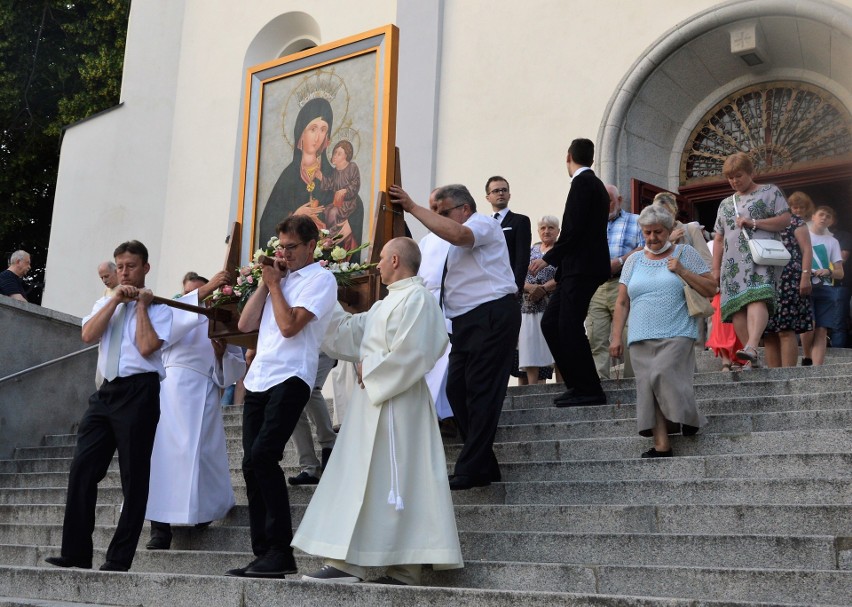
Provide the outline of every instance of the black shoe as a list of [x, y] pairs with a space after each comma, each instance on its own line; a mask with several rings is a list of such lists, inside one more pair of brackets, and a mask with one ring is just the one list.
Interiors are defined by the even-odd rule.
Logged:
[[654, 448], [652, 448], [647, 451], [641, 454], [641, 458], [645, 459], [660, 458], [668, 458], [673, 457], [673, 451], [671, 448], [667, 451], [658, 451]]
[[812, 359], [810, 358], [803, 357], [801, 361], [801, 366], [813, 366]]
[[385, 585], [399, 585], [404, 586], [409, 585], [402, 581], [387, 575], [385, 575], [370, 581], [370, 583], [380, 584]]
[[330, 456], [332, 452], [332, 448], [322, 448], [321, 459], [321, 470], [324, 471], [328, 463]]
[[688, 437], [695, 436], [699, 432], [700, 428], [686, 424], [681, 424], [681, 431], [683, 436]]
[[560, 402], [564, 402], [572, 398], [574, 394], [574, 388], [570, 388], [553, 399], [553, 403], [558, 406]]
[[147, 550], [169, 550], [171, 543], [171, 538], [162, 536], [154, 536], [147, 542], [145, 546]]
[[208, 527], [212, 524], [212, 521], [206, 521], [208, 522], [203, 522], [195, 524], [194, 527], [196, 529], [204, 529]]
[[67, 568], [72, 568], [91, 569], [92, 565], [91, 560], [85, 561], [62, 556], [55, 557], [49, 557], [45, 558], [45, 562], [58, 567]]
[[483, 487], [488, 486], [492, 483], [490, 480], [461, 475], [453, 475], [449, 482], [449, 486], [451, 490], [467, 490], [476, 487]]
[[458, 426], [453, 416], [439, 421], [439, 429], [440, 433], [443, 438], [452, 439], [457, 437], [458, 433]]
[[107, 561], [98, 569], [101, 571], [124, 572], [129, 571], [129, 566], [124, 565], [113, 561]]
[[294, 477], [288, 477], [288, 483], [293, 486], [304, 485], [317, 485], [320, 481], [320, 479], [303, 471], [300, 474]]
[[253, 566], [259, 561], [261, 557], [256, 557], [258, 558], [253, 559], [250, 563], [243, 567], [231, 569], [226, 571], [225, 575], [233, 577], [244, 577], [246, 570]]
[[556, 407], [594, 406], [607, 404], [607, 397], [602, 391], [598, 393], [589, 395], [579, 394], [574, 392], [571, 396], [559, 401], [555, 402]]
[[346, 583], [350, 584], [362, 582], [362, 579], [358, 577], [339, 570], [329, 565], [324, 565], [321, 569], [310, 574], [303, 575], [301, 581], [308, 581], [330, 583], [330, 582], [339, 583]]
[[290, 574], [295, 574], [298, 570], [292, 552], [276, 549], [270, 549], [263, 557], [259, 558], [256, 562], [245, 569], [244, 577], [252, 577], [280, 578]]

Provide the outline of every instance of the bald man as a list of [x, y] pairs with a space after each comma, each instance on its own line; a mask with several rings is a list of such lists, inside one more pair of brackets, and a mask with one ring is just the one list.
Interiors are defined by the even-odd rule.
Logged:
[[461, 553], [446, 473], [446, 462], [434, 407], [424, 376], [440, 357], [448, 341], [444, 319], [437, 302], [417, 275], [421, 253], [412, 238], [391, 239], [383, 248], [378, 268], [383, 283], [388, 286], [388, 295], [363, 314], [349, 315], [337, 304], [322, 347], [330, 357], [362, 364], [361, 386], [352, 397], [346, 419], [326, 469], [291, 545], [325, 560], [325, 565], [318, 571], [302, 577], [303, 581], [353, 583], [364, 581], [367, 567], [387, 567], [386, 574], [376, 582], [419, 585], [422, 563], [445, 569], [462, 567]]
[[26, 251], [18, 250], [11, 255], [9, 261], [9, 267], [0, 273], [0, 295], [4, 295], [22, 302], [27, 302], [26, 294], [27, 290], [23, 278], [29, 271], [31, 267], [30, 255]]

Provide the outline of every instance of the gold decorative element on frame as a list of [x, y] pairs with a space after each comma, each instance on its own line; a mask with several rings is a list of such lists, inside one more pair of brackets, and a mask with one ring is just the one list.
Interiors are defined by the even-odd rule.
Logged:
[[831, 93], [815, 86], [799, 82], [777, 81], [747, 87], [726, 98], [705, 115], [692, 132], [682, 155], [680, 177], [680, 184], [721, 177], [723, 164], [726, 157], [740, 150], [748, 153], [754, 163], [756, 173], [776, 172], [790, 169], [798, 165], [823, 160], [834, 160], [852, 154], [852, 139], [850, 113]]

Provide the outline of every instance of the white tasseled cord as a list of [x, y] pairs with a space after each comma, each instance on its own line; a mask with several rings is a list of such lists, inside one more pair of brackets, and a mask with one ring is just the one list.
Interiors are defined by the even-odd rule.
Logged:
[[391, 481], [391, 488], [388, 497], [388, 504], [395, 505], [395, 509], [399, 511], [404, 509], [404, 504], [400, 491], [398, 473], [398, 466], [396, 456], [394, 430], [394, 422], [393, 407], [392, 403], [388, 403], [388, 422]]

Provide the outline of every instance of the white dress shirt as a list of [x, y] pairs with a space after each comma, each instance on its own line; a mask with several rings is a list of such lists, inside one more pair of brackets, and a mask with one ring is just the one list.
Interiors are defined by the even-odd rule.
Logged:
[[446, 318], [453, 319], [483, 304], [517, 292], [517, 287], [507, 253], [506, 242], [500, 222], [491, 217], [478, 213], [473, 213], [464, 224], [474, 233], [474, 244], [470, 247], [450, 246], [447, 259], [447, 273], [444, 282], [444, 306]]
[[[167, 376], [162, 362], [161, 348], [144, 358], [135, 345], [137, 301], [132, 301], [118, 306], [114, 312], [104, 333], [101, 338], [97, 366], [100, 375], [105, 374], [111, 336], [122, 305], [127, 307], [122, 330], [122, 335], [118, 365], [118, 377], [126, 377], [137, 374], [152, 372], [157, 372], [161, 380]], [[167, 343], [170, 339], [172, 320], [171, 309], [164, 304], [153, 304], [147, 307], [148, 315], [155, 332], [160, 339]], [[108, 296], [96, 301], [90, 314], [83, 319], [82, 325], [86, 324], [97, 312], [105, 306], [112, 296]]]
[[316, 378], [319, 348], [330, 319], [330, 314], [337, 299], [337, 286], [333, 273], [314, 262], [296, 271], [291, 272], [280, 281], [283, 295], [291, 308], [301, 307], [315, 315], [298, 334], [289, 338], [283, 336], [275, 320], [271, 297], [267, 295], [261, 318], [256, 355], [244, 380], [245, 388], [253, 392], [263, 392], [295, 376], [303, 380], [309, 387], [313, 387]]

